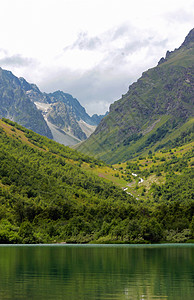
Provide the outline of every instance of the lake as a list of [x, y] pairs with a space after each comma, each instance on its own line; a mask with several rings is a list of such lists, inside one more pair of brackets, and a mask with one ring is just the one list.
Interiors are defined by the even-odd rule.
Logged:
[[173, 244], [169, 245], [28, 245], [0, 245], [0, 299], [35, 299], [39, 300], [46, 299], [88, 300], [95, 299], [99, 300], [138, 299], [159, 299], [194, 300], [194, 244]]

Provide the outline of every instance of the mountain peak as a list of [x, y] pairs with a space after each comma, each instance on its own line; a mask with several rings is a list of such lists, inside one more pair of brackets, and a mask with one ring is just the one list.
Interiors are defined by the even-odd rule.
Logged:
[[192, 42], [193, 44], [194, 40], [194, 28], [193, 28], [186, 37], [184, 41], [181, 46], [182, 48], [182, 46], [186, 46], [186, 47], [190, 48]]
[[[112, 104], [108, 116], [102, 120], [88, 140], [84, 142], [77, 147], [78, 151], [86, 152], [94, 155], [109, 163], [116, 163], [134, 158], [139, 155], [143, 155], [147, 154], [149, 150], [153, 152], [163, 148], [168, 148], [171, 143], [176, 144], [181, 137], [182, 132], [184, 132], [183, 136], [189, 136], [192, 129], [193, 119], [193, 103], [194, 87], [193, 82], [194, 62], [193, 58], [194, 38], [194, 29], [192, 29], [187, 36], [181, 47], [172, 51], [167, 51], [166, 57], [161, 59], [159, 65], [146, 71], [137, 81], [130, 86], [128, 92], [120, 99]], [[188, 128], [186, 132], [184, 128]]]
[[194, 27], [188, 34], [186, 37], [184, 41], [179, 48], [178, 48], [173, 51], [168, 51], [166, 52], [166, 56], [161, 58], [159, 62], [158, 61], [158, 65], [160, 65], [165, 62], [170, 58], [173, 57], [170, 55], [172, 55], [179, 52], [180, 49], [189, 49], [193, 48], [194, 42]]

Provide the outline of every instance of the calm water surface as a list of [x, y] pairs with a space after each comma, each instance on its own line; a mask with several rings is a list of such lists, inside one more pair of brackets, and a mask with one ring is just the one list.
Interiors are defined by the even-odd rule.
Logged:
[[22, 246], [0, 246], [0, 299], [35, 299], [39, 300], [46, 299], [88, 300], [95, 299], [99, 300], [134, 299], [172, 299], [177, 300], [181, 299], [190, 300], [194, 300], [194, 244], [192, 245], [163, 245], [159, 246], [153, 245], [117, 245], [104, 246], [86, 245], [66, 245]]

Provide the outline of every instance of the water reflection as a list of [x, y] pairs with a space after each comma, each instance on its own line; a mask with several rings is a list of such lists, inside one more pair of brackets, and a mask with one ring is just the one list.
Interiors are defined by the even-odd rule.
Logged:
[[159, 299], [185, 299], [189, 300], [193, 299], [194, 290], [193, 286], [194, 246], [169, 246], [153, 247], [137, 246], [139, 247], [125, 246], [100, 247], [92, 246], [64, 246], [14, 246], [0, 247], [0, 299], [66, 299], [70, 300], [77, 299], [83, 300], [92, 299]]

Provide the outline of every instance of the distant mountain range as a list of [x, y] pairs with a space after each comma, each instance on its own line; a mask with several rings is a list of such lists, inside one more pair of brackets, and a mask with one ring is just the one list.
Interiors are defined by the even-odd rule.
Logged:
[[128, 91], [122, 98], [111, 105], [109, 114], [102, 120], [92, 135], [84, 142], [78, 145], [77, 149], [82, 152], [93, 155], [109, 163], [115, 163], [129, 160], [129, 159], [165, 148], [173, 147], [182, 139], [188, 140], [192, 138], [194, 123], [193, 114], [194, 110], [193, 106], [194, 98], [194, 29], [192, 29], [180, 47], [171, 52], [167, 51], [166, 57], [161, 59], [157, 66], [143, 73], [141, 77], [134, 83], [130, 86]]
[[65, 145], [72, 145], [84, 140], [87, 139], [94, 130], [104, 116], [95, 114], [91, 117], [87, 114], [85, 108], [81, 106], [78, 100], [74, 98], [69, 94], [59, 91], [52, 93], [42, 93], [36, 85], [28, 83], [24, 78], [18, 78], [9, 71], [4, 70], [0, 68], [0, 118], [4, 117], [16, 122], [17, 122], [25, 127]]

